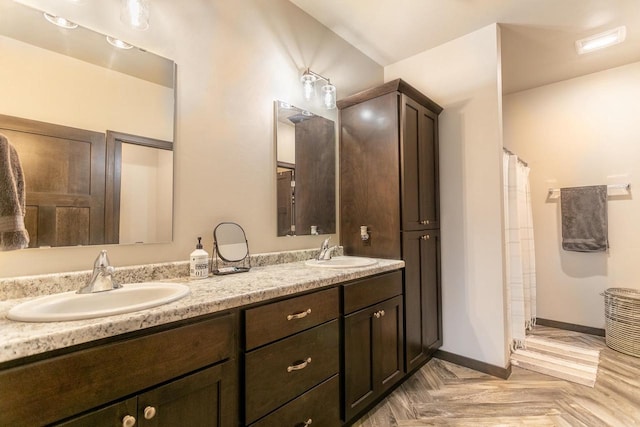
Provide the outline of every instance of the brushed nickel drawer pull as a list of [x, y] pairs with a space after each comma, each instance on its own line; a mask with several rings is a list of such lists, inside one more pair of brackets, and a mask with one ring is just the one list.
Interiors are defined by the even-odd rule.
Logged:
[[311, 308], [309, 308], [305, 311], [299, 312], [300, 313], [291, 314], [287, 315], [287, 320], [300, 319], [305, 317], [310, 314], [311, 314]]
[[307, 359], [298, 364], [289, 366], [287, 368], [287, 372], [298, 371], [296, 370], [301, 370], [307, 367], [308, 364], [312, 361], [311, 357], [308, 357]]

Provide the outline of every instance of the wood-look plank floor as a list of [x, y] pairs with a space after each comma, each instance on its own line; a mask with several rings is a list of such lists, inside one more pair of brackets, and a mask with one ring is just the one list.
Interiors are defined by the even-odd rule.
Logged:
[[594, 388], [573, 383], [513, 366], [511, 378], [504, 380], [434, 358], [367, 414], [355, 423], [354, 427], [484, 426], [640, 426], [640, 359], [617, 352], [607, 347], [603, 338], [559, 329], [537, 326], [532, 334], [600, 350], [600, 363]]

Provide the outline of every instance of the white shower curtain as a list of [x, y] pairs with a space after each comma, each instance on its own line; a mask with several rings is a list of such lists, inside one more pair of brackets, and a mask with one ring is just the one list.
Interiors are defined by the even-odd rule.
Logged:
[[536, 291], [535, 258], [532, 213], [529, 183], [529, 168], [519, 161], [517, 156], [504, 152], [503, 157], [504, 209], [506, 265], [506, 275], [508, 282], [506, 287], [509, 322], [509, 332], [513, 350], [524, 347], [526, 330], [534, 327], [536, 316]]

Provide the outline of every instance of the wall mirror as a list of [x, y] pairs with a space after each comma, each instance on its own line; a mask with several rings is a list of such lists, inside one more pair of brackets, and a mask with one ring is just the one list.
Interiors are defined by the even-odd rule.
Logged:
[[[240, 225], [232, 222], [223, 222], [216, 226], [213, 233], [214, 243], [214, 260], [213, 273], [218, 275], [223, 274], [229, 274], [249, 271], [251, 266], [250, 261], [248, 243], [244, 230]], [[227, 263], [242, 263], [242, 266], [233, 265], [220, 268], [218, 265], [218, 257]]]
[[27, 190], [27, 230], [34, 237], [29, 247], [51, 247], [119, 243], [149, 243], [168, 242], [172, 240], [173, 154], [175, 91], [175, 62], [138, 48], [118, 49], [107, 41], [107, 36], [83, 27], [61, 28], [47, 21], [43, 12], [9, 0], [0, 0], [0, 51], [4, 60], [0, 72], [0, 88], [6, 101], [0, 107], [0, 130], [16, 148], [22, 162]]
[[275, 101], [277, 197], [277, 236], [285, 236], [322, 234], [332, 234], [336, 231], [335, 191], [335, 126], [333, 121], [281, 101]]

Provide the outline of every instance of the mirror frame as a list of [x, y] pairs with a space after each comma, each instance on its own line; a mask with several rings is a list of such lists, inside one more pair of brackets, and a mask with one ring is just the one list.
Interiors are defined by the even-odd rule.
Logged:
[[[214, 275], [224, 275], [244, 272], [248, 272], [251, 268], [251, 262], [248, 241], [244, 229], [238, 224], [234, 222], [221, 222], [213, 230], [213, 265], [211, 270]], [[220, 227], [229, 225], [236, 226], [242, 234], [243, 239], [246, 246], [246, 253], [244, 257], [239, 259], [234, 259], [234, 260], [226, 258], [220, 251], [218, 232]], [[219, 268], [218, 265], [218, 257], [226, 263], [237, 263], [242, 262], [242, 266], [230, 266]], [[237, 242], [240, 244], [243, 242]]]

